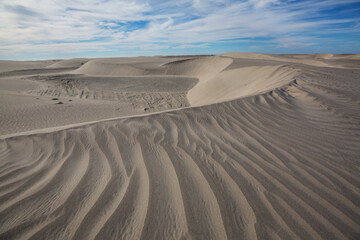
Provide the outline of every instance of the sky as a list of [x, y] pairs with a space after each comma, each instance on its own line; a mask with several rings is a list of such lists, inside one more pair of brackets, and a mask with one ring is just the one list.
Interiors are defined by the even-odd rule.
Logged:
[[132, 0], [0, 0], [0, 59], [17, 60], [56, 59], [83, 57], [117, 57], [159, 55], [218, 54], [228, 52], [256, 52], [281, 54], [290, 53], [360, 53], [360, 0]]

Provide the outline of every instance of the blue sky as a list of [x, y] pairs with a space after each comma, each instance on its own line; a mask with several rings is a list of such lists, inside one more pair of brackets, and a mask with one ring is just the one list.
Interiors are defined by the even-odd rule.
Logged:
[[243, 52], [286, 53], [360, 53], [360, 0], [181, 0], [175, 1], [159, 0], [32, 0], [0, 0], [0, 59], [26, 60], [33, 59], [49, 59], [83, 57], [116, 57], [150, 55], [214, 54], [234, 51]]

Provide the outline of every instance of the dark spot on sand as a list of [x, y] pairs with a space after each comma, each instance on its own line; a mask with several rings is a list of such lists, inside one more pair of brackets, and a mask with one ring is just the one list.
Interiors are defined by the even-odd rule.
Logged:
[[145, 107], [147, 108], [144, 108], [144, 111], [149, 111], [149, 108]]
[[53, 98], [50, 100], [60, 100], [57, 98]]
[[69, 99], [71, 100], [67, 100], [71, 102], [73, 100]]
[[59, 102], [56, 104], [63, 104], [63, 102]]

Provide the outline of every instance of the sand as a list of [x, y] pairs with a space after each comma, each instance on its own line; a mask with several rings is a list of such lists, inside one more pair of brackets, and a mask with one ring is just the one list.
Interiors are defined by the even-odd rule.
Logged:
[[36, 62], [0, 62], [0, 239], [358, 239], [360, 235], [360, 55], [315, 54], [311, 55], [272, 55], [245, 53], [229, 53], [216, 56], [152, 57], [102, 59], [79, 59]]

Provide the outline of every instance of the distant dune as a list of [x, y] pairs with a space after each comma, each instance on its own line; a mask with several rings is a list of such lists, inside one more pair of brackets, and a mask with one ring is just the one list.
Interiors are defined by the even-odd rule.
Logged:
[[336, 239], [359, 239], [360, 233], [360, 55], [313, 54], [309, 55], [270, 55], [254, 53], [228, 53], [216, 56], [190, 56], [55, 60], [32, 62], [0, 61], [0, 239]]

